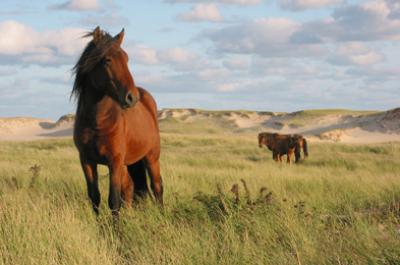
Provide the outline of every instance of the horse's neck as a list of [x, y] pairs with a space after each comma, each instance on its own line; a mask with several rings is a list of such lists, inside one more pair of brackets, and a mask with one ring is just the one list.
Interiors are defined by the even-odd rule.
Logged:
[[105, 96], [97, 101], [93, 100], [91, 97], [83, 99], [78, 103], [78, 107], [77, 116], [85, 123], [90, 127], [97, 130], [105, 130], [107, 131], [115, 127], [118, 121], [121, 117], [121, 110], [113, 100], [109, 96]]
[[115, 125], [121, 117], [122, 112], [120, 108], [114, 100], [113, 100], [109, 97], [105, 97], [97, 103], [96, 119], [97, 127], [100, 128], [105, 128], [115, 126]]

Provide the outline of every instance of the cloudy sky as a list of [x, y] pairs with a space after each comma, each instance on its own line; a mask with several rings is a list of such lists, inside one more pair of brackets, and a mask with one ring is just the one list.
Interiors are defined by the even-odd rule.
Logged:
[[2, 0], [0, 14], [0, 116], [31, 116], [57, 119], [62, 114], [74, 112], [75, 102], [68, 100], [73, 80], [71, 70], [88, 40], [80, 38], [83, 34], [99, 25], [113, 35], [125, 28], [125, 39], [123, 46], [130, 56], [130, 69], [137, 85], [143, 86], [153, 93], [160, 108], [173, 107], [187, 107], [211, 109], [245, 109], [283, 111], [323, 108], [378, 109], [384, 110], [400, 106], [400, 0], [150, 0], [144, 1], [114, 0], [48, 0], [38, 1], [18, 0]]

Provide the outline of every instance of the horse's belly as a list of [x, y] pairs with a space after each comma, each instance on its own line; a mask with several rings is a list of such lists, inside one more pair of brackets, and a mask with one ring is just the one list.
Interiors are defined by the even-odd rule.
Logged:
[[145, 109], [138, 106], [137, 112], [133, 115], [126, 117], [126, 129], [125, 127], [126, 146], [125, 163], [130, 164], [134, 163], [151, 153], [155, 150], [159, 149], [160, 138], [158, 129], [157, 125], [157, 121], [154, 122], [150, 112]]
[[99, 163], [104, 164], [108, 164], [109, 161], [113, 161], [117, 157], [121, 157], [126, 165], [129, 165], [134, 163], [146, 156], [150, 149], [150, 142], [140, 137], [134, 137], [131, 139], [123, 137], [108, 136], [106, 137], [99, 137], [97, 140], [94, 148], [95, 152], [93, 152], [94, 158]]

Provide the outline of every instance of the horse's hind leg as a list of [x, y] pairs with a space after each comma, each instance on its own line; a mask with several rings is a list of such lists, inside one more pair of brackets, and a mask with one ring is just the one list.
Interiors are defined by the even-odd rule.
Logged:
[[100, 194], [98, 186], [98, 180], [97, 165], [93, 163], [86, 162], [81, 156], [80, 161], [81, 159], [81, 165], [86, 179], [88, 195], [92, 203], [92, 205], [93, 209], [96, 214], [99, 214]]
[[158, 159], [154, 160], [147, 159], [147, 166], [149, 173], [151, 181], [151, 188], [154, 194], [156, 201], [162, 205], [163, 203], [163, 187], [162, 178], [160, 174], [160, 166], [159, 161]]
[[295, 163], [298, 163], [300, 161], [301, 157], [300, 151], [300, 147], [296, 147], [294, 152], [295, 154]]
[[148, 190], [146, 171], [145, 164], [144, 160], [139, 160], [139, 161], [133, 164], [128, 166], [128, 170], [131, 178], [132, 178], [134, 185], [134, 192], [133, 199], [136, 201], [143, 199], [148, 195], [149, 189]]

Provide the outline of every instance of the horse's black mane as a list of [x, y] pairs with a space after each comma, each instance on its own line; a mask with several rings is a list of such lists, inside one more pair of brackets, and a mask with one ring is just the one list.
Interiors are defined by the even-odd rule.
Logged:
[[110, 48], [112, 47], [114, 39], [110, 34], [104, 31], [100, 31], [97, 27], [94, 31], [90, 32], [82, 37], [93, 37], [93, 40], [88, 43], [79, 59], [75, 65], [72, 70], [75, 75], [75, 79], [71, 95], [78, 99], [82, 93], [85, 86], [85, 77], [88, 72], [90, 72], [105, 55]]

